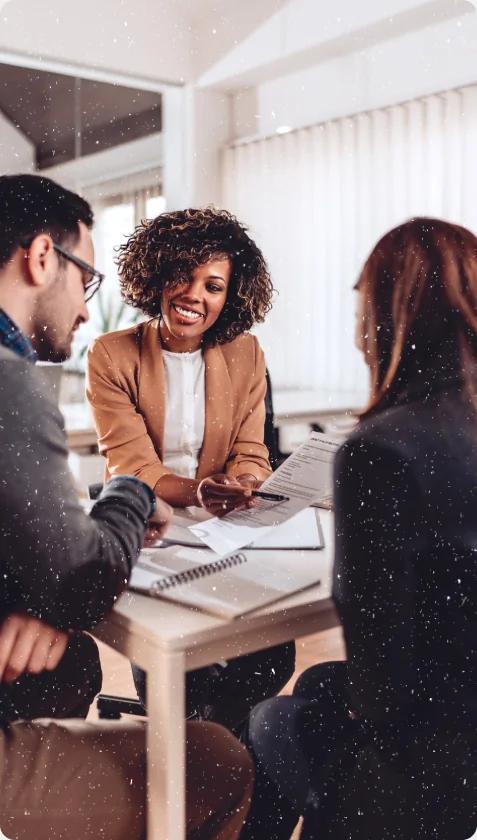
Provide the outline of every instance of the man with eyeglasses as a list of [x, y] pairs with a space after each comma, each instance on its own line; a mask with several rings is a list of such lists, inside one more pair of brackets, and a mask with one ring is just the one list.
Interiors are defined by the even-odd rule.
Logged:
[[[32, 300], [33, 312], [29, 314], [30, 322], [29, 331], [35, 325], [30, 339], [38, 358], [52, 362], [61, 362], [70, 357], [73, 334], [81, 324], [90, 318], [86, 305], [99, 289], [105, 277], [83, 258], [93, 259], [93, 246], [88, 225], [93, 223], [91, 214], [91, 222], [79, 220], [79, 233], [73, 253], [58, 244], [45, 232], [42, 240], [38, 242], [38, 234], [25, 238], [20, 244], [27, 262], [41, 258], [45, 263], [45, 268], [54, 278], [54, 283], [44, 292], [44, 276], [42, 286], [37, 290], [36, 301]], [[61, 292], [65, 294], [65, 303], [68, 309], [57, 316], [53, 325], [51, 310], [45, 317], [45, 306], [49, 309], [50, 305], [60, 292], [58, 284], [62, 285]], [[84, 213], [86, 221], [89, 214]], [[41, 254], [37, 249], [41, 245]]]
[[[74, 331], [89, 318], [86, 304], [103, 279], [93, 267], [92, 210], [84, 200], [47, 179], [32, 175], [0, 176], [0, 790], [0, 836], [55, 840], [69, 836], [86, 840], [139, 840], [145, 833], [145, 733], [142, 725], [90, 724], [84, 721], [51, 721], [59, 717], [84, 715], [101, 682], [95, 642], [84, 633], [103, 618], [125, 586], [149, 524], [162, 533], [171, 511], [144, 483], [128, 475], [111, 479], [87, 517], [78, 502], [68, 467], [63, 421], [34, 362], [38, 360], [61, 361], [69, 357]], [[230, 733], [215, 724], [189, 723], [188, 728], [188, 778], [187, 827], [194, 838], [237, 839], [247, 811], [252, 779], [250, 758]], [[32, 720], [40, 715], [51, 720]]]

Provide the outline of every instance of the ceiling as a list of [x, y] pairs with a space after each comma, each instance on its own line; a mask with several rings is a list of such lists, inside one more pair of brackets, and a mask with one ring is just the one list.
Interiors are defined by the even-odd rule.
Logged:
[[121, 144], [161, 130], [161, 94], [107, 83], [75, 78], [70, 76], [2, 64], [0, 68], [0, 110], [35, 146], [38, 169], [43, 168]]
[[185, 84], [194, 80], [290, 0], [82, 0], [78, 3], [61, 0], [9, 0], [0, 11], [0, 53], [28, 57], [30, 66], [32, 59], [66, 62], [71, 66], [83, 66], [152, 80], [168, 84]]

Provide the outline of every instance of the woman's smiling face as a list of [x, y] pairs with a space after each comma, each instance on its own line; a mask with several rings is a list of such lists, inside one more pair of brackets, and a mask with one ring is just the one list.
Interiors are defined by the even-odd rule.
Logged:
[[162, 317], [161, 334], [165, 347], [174, 352], [192, 352], [200, 347], [204, 333], [210, 329], [220, 316], [226, 301], [231, 272], [231, 263], [229, 258], [217, 258], [198, 266], [193, 270], [189, 281], [164, 289], [161, 302], [161, 311]]

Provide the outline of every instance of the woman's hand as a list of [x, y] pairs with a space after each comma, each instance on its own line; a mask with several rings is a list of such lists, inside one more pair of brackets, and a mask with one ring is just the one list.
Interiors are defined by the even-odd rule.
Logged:
[[149, 547], [159, 540], [163, 538], [172, 519], [173, 509], [169, 504], [160, 498], [156, 496], [156, 510], [149, 520], [147, 529], [144, 540], [144, 547]]
[[44, 670], [54, 670], [64, 655], [69, 639], [69, 635], [50, 626], [31, 616], [19, 613], [13, 613], [4, 620], [0, 627], [0, 681], [9, 683], [14, 681], [25, 673], [38, 674]]
[[216, 474], [201, 481], [197, 489], [197, 498], [201, 506], [214, 515], [218, 516], [222, 516], [233, 510], [249, 508], [254, 506], [254, 501], [252, 497], [252, 488], [247, 484], [243, 484], [237, 479], [228, 476], [224, 474]]
[[250, 474], [243, 474], [237, 477], [237, 481], [244, 486], [248, 487], [253, 490], [256, 490], [260, 488], [263, 482], [263, 481], [256, 479], [254, 475]]

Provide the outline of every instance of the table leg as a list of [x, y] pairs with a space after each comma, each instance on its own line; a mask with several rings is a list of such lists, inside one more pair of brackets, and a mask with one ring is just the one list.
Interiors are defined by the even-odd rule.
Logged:
[[154, 657], [147, 674], [147, 704], [148, 712], [147, 757], [148, 789], [148, 840], [184, 840], [185, 836], [185, 655], [180, 653], [164, 653]]

